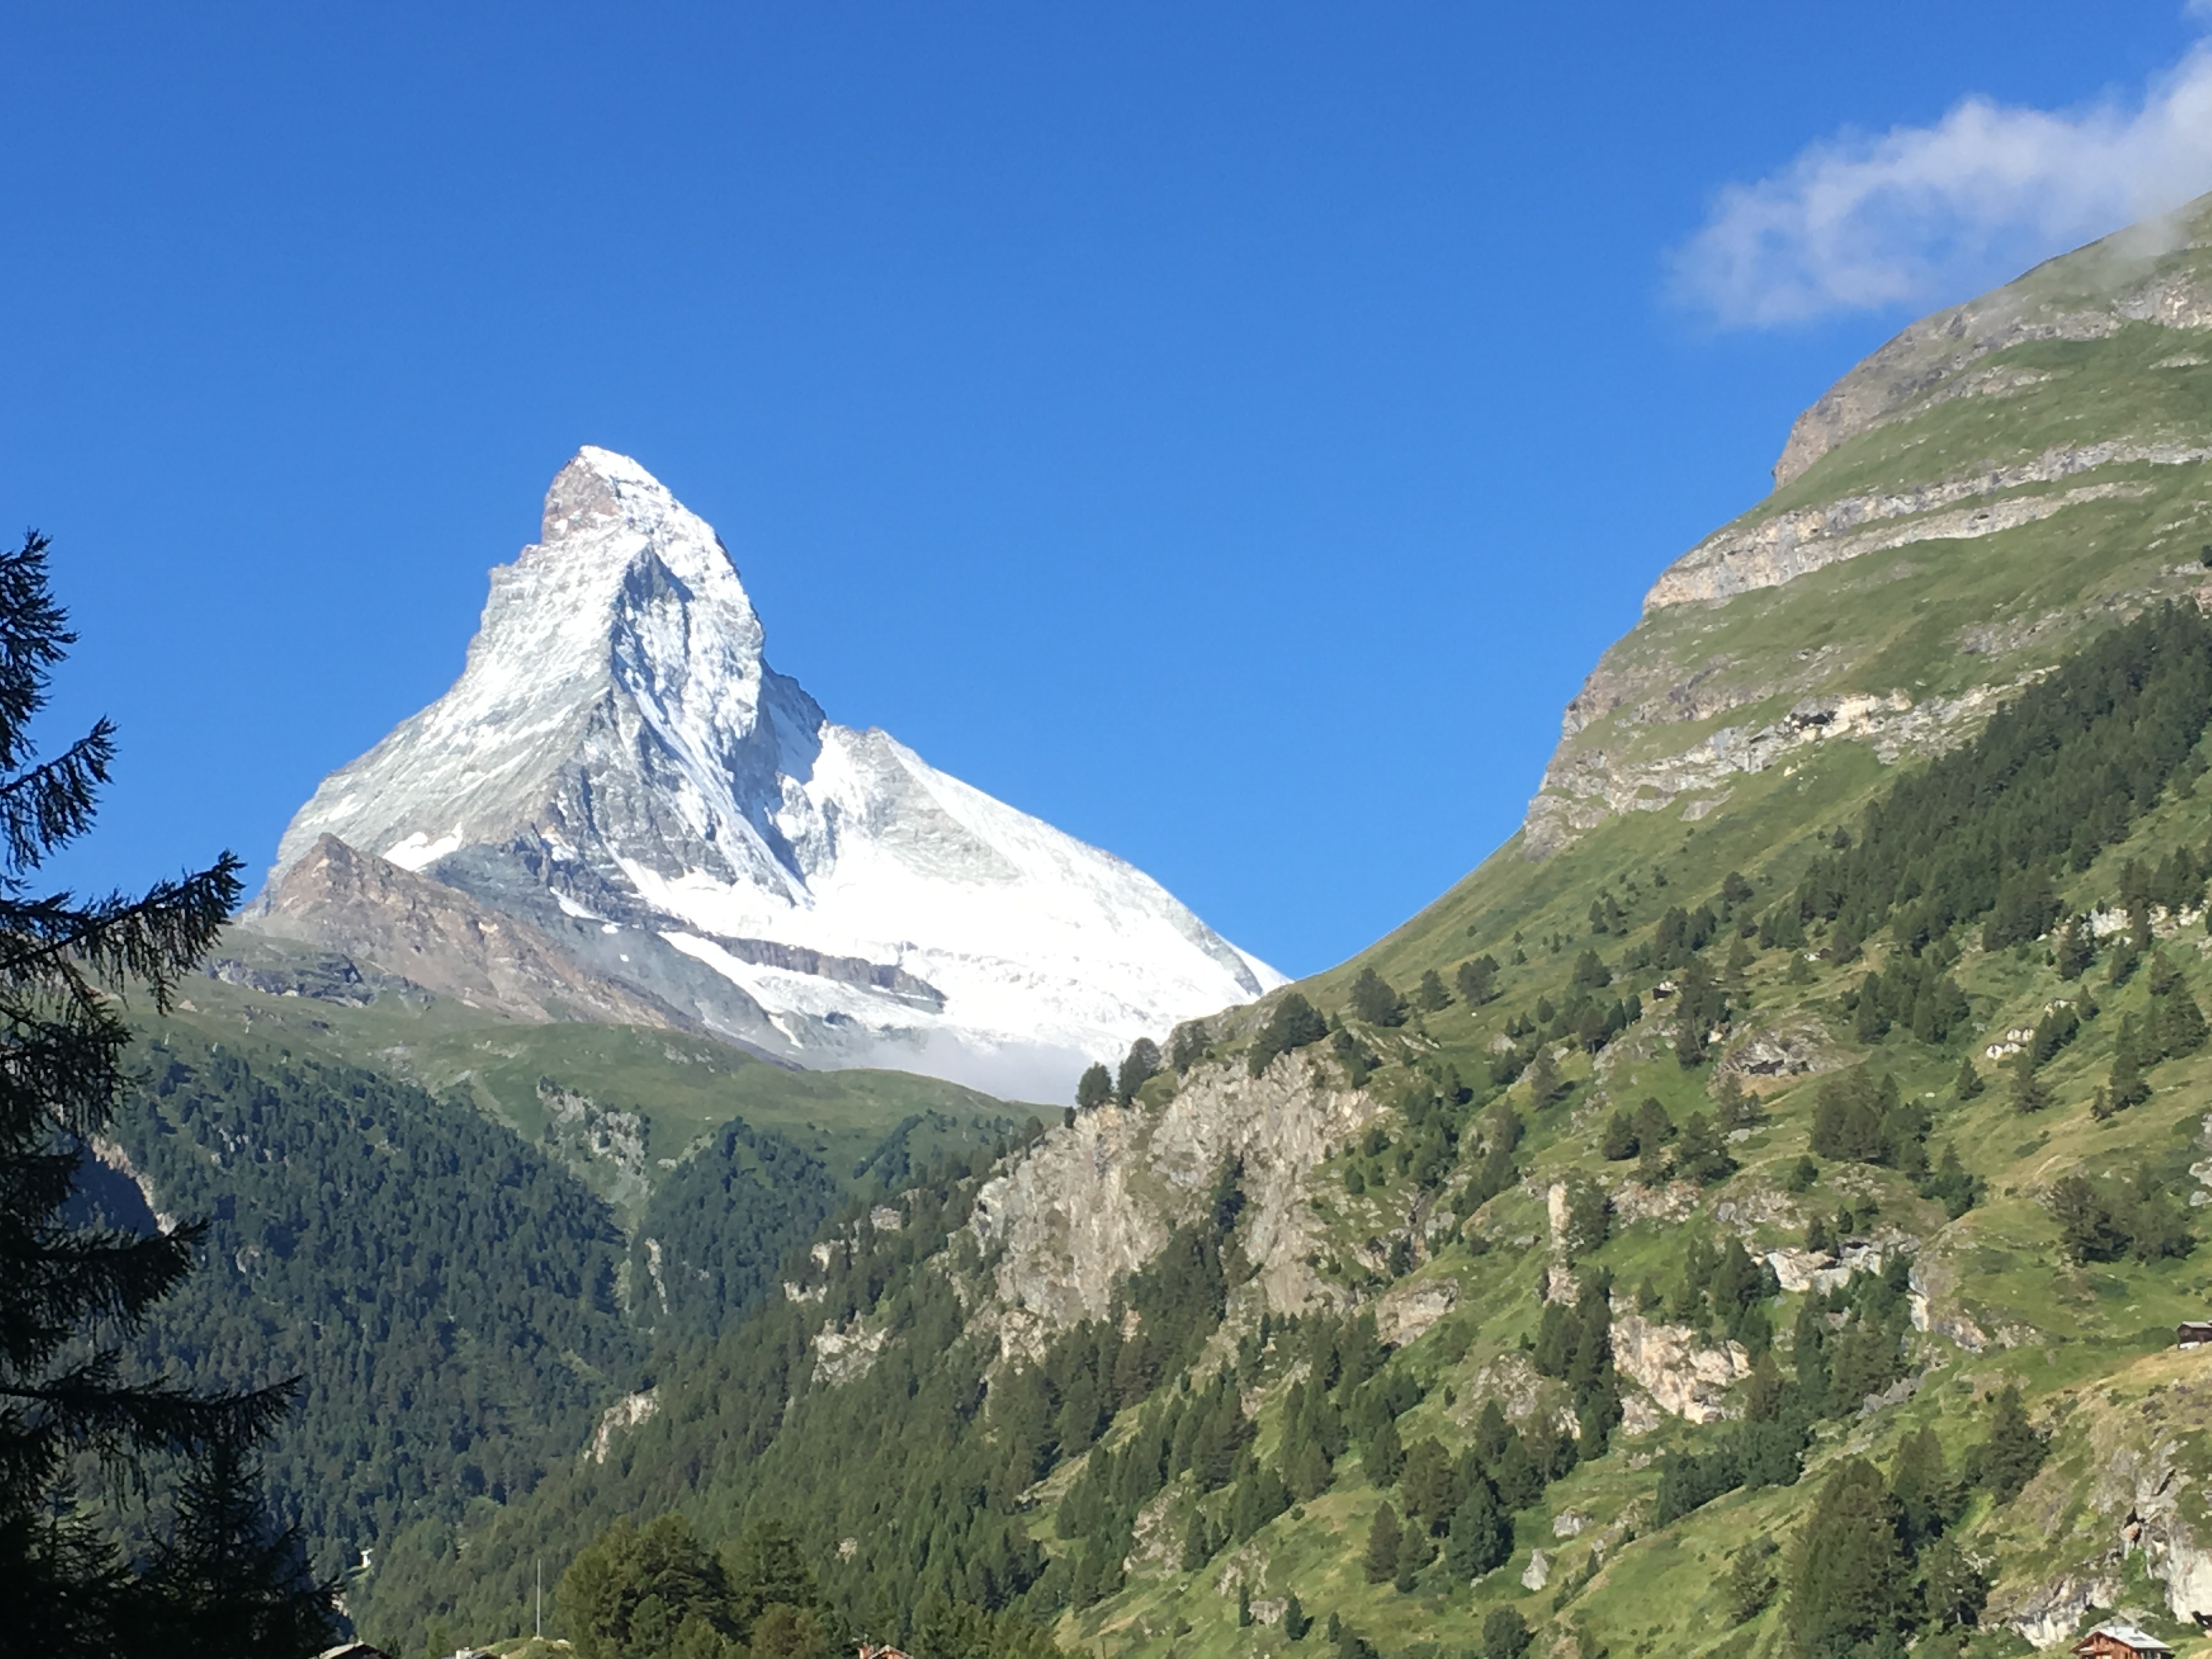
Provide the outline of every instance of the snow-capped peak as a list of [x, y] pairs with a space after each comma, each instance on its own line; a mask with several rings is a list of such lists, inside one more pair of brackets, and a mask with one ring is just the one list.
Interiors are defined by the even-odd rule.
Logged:
[[1079, 1066], [1186, 1018], [1257, 995], [1281, 978], [1225, 943], [1143, 873], [933, 769], [884, 733], [835, 726], [797, 684], [768, 667], [759, 620], [720, 538], [634, 459], [588, 446], [561, 471], [546, 495], [540, 541], [498, 569], [462, 676], [447, 693], [324, 784], [295, 818], [279, 849], [281, 872], [327, 833], [538, 924], [594, 971], [628, 981], [712, 1030], [811, 1065], [889, 1063], [1008, 1091], [1058, 1094]]

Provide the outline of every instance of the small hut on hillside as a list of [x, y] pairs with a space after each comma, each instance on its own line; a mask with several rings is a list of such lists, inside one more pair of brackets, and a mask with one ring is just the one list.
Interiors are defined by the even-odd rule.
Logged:
[[2175, 1650], [2164, 1642], [2124, 1620], [2112, 1620], [2096, 1626], [2076, 1643], [2071, 1651], [2083, 1659], [2169, 1659]]

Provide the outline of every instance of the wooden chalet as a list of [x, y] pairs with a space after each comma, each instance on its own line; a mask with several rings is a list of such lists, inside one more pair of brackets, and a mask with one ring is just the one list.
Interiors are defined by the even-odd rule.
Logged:
[[2176, 1334], [2176, 1346], [2182, 1348], [2190, 1348], [2212, 1343], [2212, 1322], [2183, 1322], [2178, 1325]]
[[2175, 1650], [2164, 1642], [2124, 1620], [2112, 1620], [2096, 1626], [2078, 1641], [2070, 1651], [2084, 1659], [2169, 1659]]

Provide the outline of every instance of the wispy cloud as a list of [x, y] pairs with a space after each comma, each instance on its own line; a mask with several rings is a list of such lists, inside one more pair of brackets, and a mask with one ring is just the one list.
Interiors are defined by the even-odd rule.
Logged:
[[[1703, 228], [1671, 257], [1676, 297], [1730, 327], [1778, 327], [1842, 312], [1950, 302], [2052, 254], [2179, 205], [2212, 186], [2212, 41], [2202, 42], [2147, 88], [2141, 100], [2047, 112], [1967, 97], [1930, 126], [1897, 128], [1880, 136], [1844, 135], [1810, 145], [1778, 175], [1722, 190]], [[2191, 15], [2212, 21], [2212, 0], [2191, 0]]]

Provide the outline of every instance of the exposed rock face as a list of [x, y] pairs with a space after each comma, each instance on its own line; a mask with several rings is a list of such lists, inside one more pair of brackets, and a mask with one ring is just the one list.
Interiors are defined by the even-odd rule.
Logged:
[[615, 1435], [641, 1425], [656, 1414], [659, 1405], [657, 1389], [649, 1389], [627, 1395], [603, 1412], [585, 1455], [586, 1460], [593, 1464], [604, 1463], [611, 1450]]
[[827, 1324], [814, 1336], [811, 1345], [816, 1356], [815, 1379], [829, 1386], [841, 1386], [865, 1376], [891, 1339], [891, 1333], [884, 1328], [871, 1328], [860, 1320], [844, 1328]]
[[1110, 1105], [1082, 1113], [1073, 1127], [1058, 1127], [979, 1193], [970, 1223], [981, 1244], [1005, 1249], [995, 1270], [997, 1333], [1007, 1354], [1034, 1354], [1055, 1331], [1108, 1313], [1116, 1284], [1158, 1255], [1176, 1224], [1195, 1217], [1224, 1163], [1241, 1158], [1246, 1206], [1238, 1236], [1269, 1306], [1289, 1311], [1329, 1302], [1336, 1295], [1306, 1264], [1320, 1227], [1302, 1189], [1305, 1177], [1326, 1156], [1361, 1131], [1382, 1109], [1365, 1092], [1343, 1085], [1302, 1054], [1282, 1054], [1256, 1079], [1230, 1066], [1194, 1072], [1159, 1111]]
[[[1089, 1059], [1262, 993], [1282, 979], [1225, 942], [1143, 873], [933, 769], [882, 732], [841, 726], [765, 659], [762, 624], [720, 538], [634, 460], [587, 447], [560, 472], [546, 497], [541, 540], [499, 569], [464, 672], [448, 693], [324, 782], [287, 830], [262, 926], [302, 938], [406, 925], [365, 915], [358, 882], [342, 927], [294, 877], [330, 838], [473, 900], [572, 959], [572, 975], [627, 988], [631, 1013], [611, 1015], [605, 992], [582, 1018], [628, 1018], [644, 1008], [806, 1066], [890, 1064], [1026, 1098], [1060, 1098]], [[458, 949], [461, 963], [422, 972], [373, 957], [420, 983], [486, 977], [472, 942], [427, 932], [421, 950]]]
[[[2095, 1553], [2051, 1577], [1999, 1583], [1988, 1622], [2006, 1624], [2040, 1646], [2061, 1639], [2089, 1607], [2113, 1608], [2124, 1588], [2128, 1558], [2140, 1550], [2146, 1577], [2162, 1587], [2170, 1616], [2187, 1625], [2212, 1612], [2212, 1540], [2205, 1537], [2202, 1522], [2205, 1473], [2197, 1453], [2212, 1408], [2212, 1391], [2199, 1382], [2179, 1379], [2097, 1414], [2089, 1430], [2087, 1514], [2094, 1532], [2081, 1538]], [[2081, 1502], [2078, 1474], [2048, 1465], [2020, 1498], [2028, 1535], [2059, 1536]], [[2193, 1368], [2176, 1368], [2179, 1378], [2193, 1375]]]
[[1659, 1408], [1695, 1424], [1718, 1422], [1729, 1415], [1726, 1391], [1735, 1382], [1751, 1374], [1751, 1360], [1741, 1345], [1732, 1342], [1718, 1347], [1707, 1345], [1692, 1328], [1652, 1322], [1638, 1314], [1616, 1312], [1612, 1329], [1615, 1367], [1643, 1389]]
[[[2212, 457], [2212, 448], [2177, 444], [2150, 445], [2113, 443], [2048, 451], [2032, 462], [1885, 498], [1850, 498], [1768, 518], [1746, 527], [1718, 532], [1664, 571], [1644, 600], [1646, 611], [1672, 605], [1723, 599], [1759, 588], [1772, 587], [1841, 561], [1924, 541], [1972, 539], [2033, 523], [2073, 507], [2110, 497], [2132, 487], [2109, 482], [2033, 495], [2005, 495], [2002, 499], [1935, 512], [1947, 502], [1995, 495], [2099, 468], [2138, 463], [2157, 465], [2193, 465]], [[1879, 528], [1863, 527], [1893, 517], [1902, 521]]]
[[1398, 1286], [1381, 1297], [1375, 1305], [1378, 1337], [1390, 1346], [1402, 1346], [1418, 1339], [1453, 1310], [1460, 1297], [1460, 1285], [1456, 1279], [1443, 1277], [1417, 1280]]
[[305, 851], [267, 895], [257, 927], [371, 961], [424, 988], [486, 1010], [533, 1022], [572, 1018], [673, 1028], [689, 1024], [671, 1007], [583, 969], [538, 928], [380, 858], [365, 856], [334, 836], [323, 836]]

